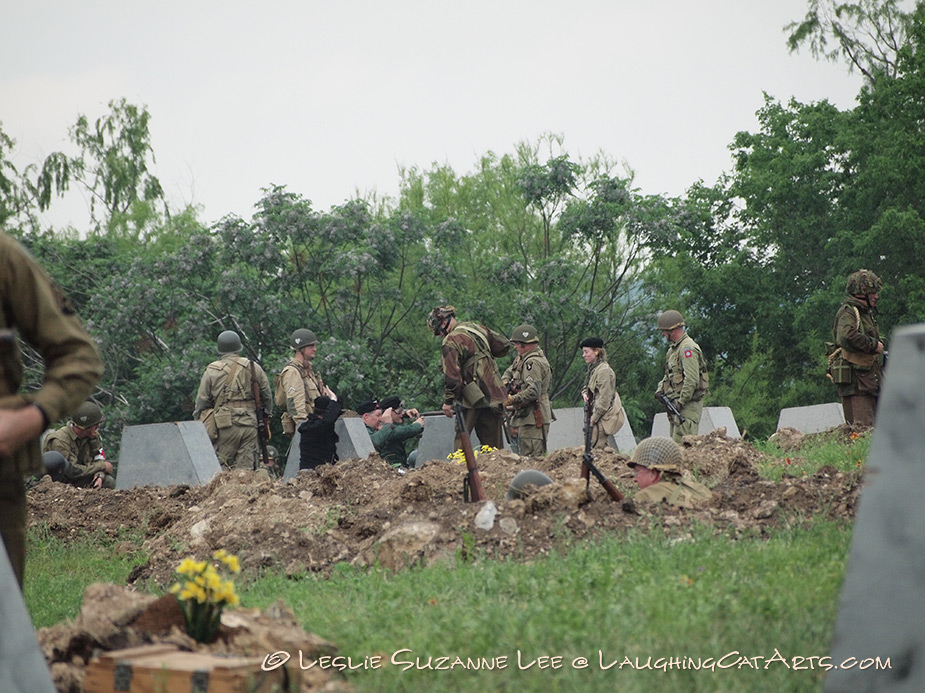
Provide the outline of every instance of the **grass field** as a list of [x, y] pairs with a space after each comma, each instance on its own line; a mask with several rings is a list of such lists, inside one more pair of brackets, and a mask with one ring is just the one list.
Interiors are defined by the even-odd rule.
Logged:
[[[718, 534], [710, 527], [698, 525], [668, 533], [658, 526], [592, 543], [572, 543], [534, 562], [461, 560], [398, 572], [340, 567], [326, 580], [313, 575], [294, 580], [271, 572], [239, 587], [243, 607], [265, 607], [280, 599], [293, 609], [306, 629], [334, 642], [340, 658], [302, 664], [337, 669], [359, 691], [819, 691], [829, 650], [852, 527], [810, 518], [794, 518], [769, 537]], [[77, 615], [84, 586], [97, 581], [123, 583], [140, 556], [116, 554], [112, 542], [92, 537], [68, 545], [33, 529], [27, 568], [26, 601], [37, 628]], [[822, 452], [817, 457], [842, 469], [851, 469], [865, 448]], [[299, 652], [291, 652], [292, 663], [299, 662]]]

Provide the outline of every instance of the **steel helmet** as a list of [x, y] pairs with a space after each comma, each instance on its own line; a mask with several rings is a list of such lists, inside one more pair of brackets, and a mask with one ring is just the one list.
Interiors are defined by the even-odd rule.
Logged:
[[518, 343], [535, 343], [539, 342], [536, 328], [529, 324], [523, 324], [513, 328], [510, 341]]
[[628, 464], [632, 469], [638, 465], [648, 468], [671, 472], [680, 473], [682, 462], [681, 448], [670, 438], [654, 436], [642, 441], [637, 445], [633, 453], [632, 459]]
[[514, 477], [505, 496], [505, 500], [514, 500], [523, 498], [525, 490], [528, 485], [539, 487], [554, 483], [554, 481], [547, 475], [537, 470], [527, 469], [520, 472]]
[[869, 270], [865, 269], [861, 269], [847, 276], [846, 292], [850, 295], [866, 295], [874, 293], [879, 293], [882, 287], [882, 281], [876, 274]]
[[291, 346], [293, 349], [298, 350], [317, 343], [317, 339], [312, 330], [301, 328], [294, 331], [291, 336]]
[[217, 349], [219, 354], [236, 353], [241, 351], [243, 347], [240, 337], [237, 333], [231, 330], [221, 332], [217, 339]]
[[72, 417], [72, 421], [81, 428], [89, 428], [102, 422], [103, 418], [103, 412], [99, 405], [92, 401], [84, 401], [78, 408]]
[[657, 322], [657, 326], [659, 330], [672, 330], [678, 327], [687, 325], [686, 324], [681, 313], [675, 310], [668, 310], [661, 313], [658, 317]]
[[456, 311], [454, 307], [450, 305], [439, 306], [433, 309], [427, 318], [427, 323], [432, 332], [436, 335], [441, 334], [441, 329], [444, 322], [449, 318], [455, 316]]

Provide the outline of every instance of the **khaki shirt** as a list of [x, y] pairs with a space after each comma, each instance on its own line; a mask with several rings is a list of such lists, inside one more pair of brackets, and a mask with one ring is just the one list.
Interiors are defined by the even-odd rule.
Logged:
[[666, 355], [665, 372], [663, 379], [659, 383], [658, 391], [679, 402], [679, 408], [685, 406], [690, 402], [703, 399], [708, 393], [708, 376], [706, 363], [699, 345], [685, 332], [678, 341], [670, 345]]
[[514, 412], [510, 422], [512, 426], [536, 425], [536, 413], [538, 408], [544, 425], [550, 424], [553, 416], [549, 395], [552, 377], [550, 365], [541, 348], [537, 346], [522, 356], [518, 355], [502, 376], [502, 381], [506, 387], [511, 381], [519, 387], [519, 391], [511, 396]]
[[296, 429], [314, 410], [314, 400], [324, 392], [324, 384], [320, 375], [314, 373], [310, 362], [304, 365], [296, 359], [291, 359], [277, 377], [275, 393], [275, 404], [281, 411], [281, 416], [284, 422], [288, 419], [293, 422]]
[[[226, 410], [231, 414], [231, 424], [243, 426], [256, 426], [256, 406], [254, 398], [249, 360], [236, 354], [225, 354], [220, 359], [209, 364], [202, 377], [197, 395], [196, 406], [193, 417], [198, 419], [203, 410], [216, 407], [216, 402], [222, 401], [222, 406], [218, 410]], [[262, 405], [268, 415], [272, 410], [272, 393], [266, 373], [259, 364], [254, 363], [254, 373], [258, 386]]]
[[[32, 401], [40, 406], [50, 422], [63, 420], [85, 401], [102, 375], [103, 365], [95, 343], [84, 329], [69, 302], [25, 249], [10, 236], [0, 231], [0, 408], [18, 408]], [[44, 376], [42, 388], [25, 396], [19, 393], [23, 378], [22, 359], [16, 333], [40, 353], [44, 361]], [[0, 458], [0, 476], [12, 475], [39, 474], [44, 473], [37, 439], [19, 450], [10, 458]]]
[[599, 359], [588, 366], [586, 385], [583, 391], [593, 398], [593, 406], [591, 414], [591, 424], [597, 424], [613, 406], [616, 392], [615, 379], [615, 373], [609, 364], [605, 361]]
[[67, 472], [68, 481], [78, 486], [90, 486], [93, 482], [95, 474], [106, 471], [106, 462], [103, 458], [102, 441], [98, 434], [88, 437], [81, 438], [74, 432], [72, 421], [65, 426], [51, 432], [45, 436], [42, 447], [42, 452], [58, 451], [71, 464]]
[[712, 492], [705, 485], [689, 479], [663, 479], [662, 481], [637, 491], [633, 498], [636, 503], [658, 503], [665, 502], [676, 507], [691, 508], [701, 503], [711, 500], [713, 496]]

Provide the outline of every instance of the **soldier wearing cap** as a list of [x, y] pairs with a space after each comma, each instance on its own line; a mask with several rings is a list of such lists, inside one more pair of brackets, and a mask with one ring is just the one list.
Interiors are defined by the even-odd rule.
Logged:
[[46, 469], [55, 480], [86, 488], [115, 488], [112, 463], [106, 459], [102, 445], [99, 429], [103, 420], [103, 412], [99, 405], [92, 401], [85, 401], [77, 410], [65, 426], [50, 432], [44, 438], [42, 447], [43, 459]]
[[272, 393], [267, 375], [261, 366], [238, 354], [244, 348], [239, 335], [235, 331], [225, 330], [217, 337], [217, 348], [220, 358], [210, 363], [203, 373], [197, 395], [193, 417], [205, 421], [210, 409], [215, 428], [207, 426], [207, 430], [216, 434], [213, 443], [219, 462], [228, 469], [256, 469], [258, 439], [256, 405], [252, 383], [255, 378], [259, 390], [262, 406], [266, 409], [272, 409]]
[[680, 443], [684, 435], [697, 435], [703, 407], [703, 399], [708, 393], [708, 375], [706, 361], [699, 346], [686, 331], [686, 324], [681, 313], [675, 310], [666, 310], [658, 316], [657, 327], [669, 344], [666, 358], [664, 375], [657, 388], [656, 393], [662, 393], [673, 402], [686, 421], [682, 423], [669, 413], [670, 433], [671, 437], [675, 442]]
[[882, 376], [882, 370], [885, 351], [876, 319], [876, 309], [882, 284], [881, 278], [869, 270], [861, 269], [848, 276], [846, 288], [847, 296], [836, 314], [833, 329], [833, 340], [838, 349], [832, 356], [830, 373], [842, 402], [846, 421], [850, 424], [861, 426], [873, 426]]
[[[26, 492], [24, 476], [43, 472], [39, 440], [42, 431], [52, 422], [64, 419], [88, 397], [103, 373], [103, 363], [93, 340], [83, 327], [71, 304], [22, 245], [6, 233], [0, 232], [0, 535], [18, 583], [22, 587], [26, 549]], [[45, 364], [41, 389], [27, 393], [21, 391], [23, 380], [23, 362], [19, 339], [36, 349]]]
[[598, 337], [590, 337], [581, 341], [582, 357], [588, 367], [582, 395], [586, 407], [590, 405], [591, 443], [594, 448], [606, 448], [608, 436], [619, 430], [625, 419], [622, 403], [615, 385], [615, 374], [608, 362], [603, 340]]
[[293, 332], [290, 339], [290, 347], [294, 352], [292, 357], [277, 377], [275, 392], [275, 404], [281, 411], [281, 419], [283, 431], [286, 435], [292, 435], [302, 422], [312, 413], [314, 400], [321, 395], [336, 400], [336, 396], [323, 382], [321, 376], [313, 371], [311, 362], [315, 357], [317, 349], [317, 339], [312, 330], [301, 328]]
[[633, 497], [634, 503], [659, 503], [664, 502], [677, 507], [690, 508], [712, 499], [713, 494], [705, 485], [682, 476], [682, 460], [680, 447], [671, 439], [664, 437], [652, 437], [641, 441], [634, 451], [632, 459], [627, 465], [635, 471], [635, 480], [639, 489]]
[[[446, 417], [454, 417], [454, 403], [461, 402], [466, 429], [470, 434], [474, 428], [481, 444], [503, 449], [503, 409], [507, 394], [495, 359], [507, 354], [511, 345], [505, 337], [476, 322], [457, 322], [455, 307], [446, 305], [435, 308], [428, 316], [427, 323], [433, 333], [442, 338], [441, 349], [445, 385], [443, 410]], [[457, 431], [454, 449], [460, 449], [460, 437]]]
[[549, 363], [540, 347], [536, 328], [528, 323], [513, 328], [510, 339], [518, 355], [502, 375], [502, 381], [508, 393], [505, 406], [511, 413], [509, 422], [511, 439], [516, 440], [517, 451], [521, 456], [538, 457], [546, 455], [549, 426], [554, 417], [549, 398], [552, 377]]
[[416, 456], [416, 449], [409, 454], [408, 449], [409, 442], [413, 442], [415, 446], [423, 434], [425, 421], [416, 408], [405, 411], [403, 401], [397, 396], [390, 396], [379, 401], [382, 409], [382, 424], [379, 434], [380, 443], [376, 448], [378, 453], [394, 468], [407, 467], [413, 467]]

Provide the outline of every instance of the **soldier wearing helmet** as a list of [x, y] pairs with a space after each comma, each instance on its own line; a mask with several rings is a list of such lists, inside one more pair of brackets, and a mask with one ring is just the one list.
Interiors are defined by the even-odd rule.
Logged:
[[635, 449], [632, 458], [628, 465], [635, 473], [635, 480], [639, 489], [632, 499], [637, 503], [659, 503], [664, 502], [679, 507], [690, 508], [713, 498], [713, 494], [706, 486], [683, 476], [681, 449], [672, 439], [665, 437], [651, 437], [640, 442]]
[[684, 435], [697, 435], [703, 407], [703, 399], [708, 393], [708, 375], [706, 361], [699, 346], [686, 331], [686, 324], [681, 313], [675, 310], [666, 310], [658, 316], [657, 327], [669, 344], [666, 358], [664, 375], [657, 388], [656, 395], [661, 393], [671, 400], [684, 418], [683, 424], [669, 412], [670, 436], [676, 443], [680, 443]]
[[197, 395], [193, 417], [202, 421], [206, 426], [220, 463], [227, 469], [257, 469], [258, 441], [257, 416], [253, 385], [255, 380], [259, 391], [261, 406], [270, 414], [272, 393], [266, 373], [259, 364], [239, 355], [243, 347], [240, 337], [235, 331], [227, 330], [218, 335], [217, 348], [220, 358], [210, 363], [203, 374]]
[[833, 329], [833, 338], [836, 349], [831, 358], [830, 376], [837, 386], [837, 392], [842, 401], [846, 421], [850, 424], [860, 426], [873, 426], [882, 376], [883, 361], [885, 353], [876, 318], [876, 309], [882, 284], [881, 279], [870, 270], [862, 269], [849, 275], [846, 285], [847, 296], [836, 314]]
[[292, 357], [277, 377], [275, 393], [275, 404], [280, 409], [283, 432], [291, 436], [313, 411], [314, 401], [319, 397], [324, 396], [330, 399], [337, 399], [333, 392], [324, 383], [320, 375], [313, 371], [311, 362], [315, 357], [317, 349], [317, 339], [312, 330], [301, 328], [293, 332], [290, 339], [290, 347], [294, 352]]
[[105, 457], [99, 432], [99, 428], [103, 421], [103, 412], [99, 405], [92, 401], [86, 401], [80, 405], [66, 425], [47, 434], [42, 444], [43, 458], [47, 471], [55, 469], [56, 473], [52, 475], [55, 480], [86, 488], [115, 488], [112, 463]]
[[552, 377], [549, 363], [540, 347], [536, 328], [528, 323], [514, 327], [510, 339], [518, 355], [502, 375], [502, 381], [508, 393], [504, 407], [510, 412], [509, 427], [511, 439], [520, 455], [528, 457], [538, 457], [546, 455], [549, 426], [554, 417], [549, 398]]
[[614, 371], [608, 362], [603, 340], [598, 337], [590, 337], [583, 340], [580, 344], [583, 359], [588, 366], [582, 396], [586, 406], [591, 408], [589, 415], [591, 427], [591, 446], [597, 448], [603, 448], [607, 445], [608, 437], [618, 431], [625, 421], [625, 415], [620, 397], [616, 389], [616, 379]]
[[[503, 448], [503, 409], [507, 394], [495, 359], [508, 354], [511, 344], [505, 337], [476, 322], [457, 322], [455, 307], [448, 305], [436, 307], [428, 316], [427, 325], [435, 335], [442, 337], [441, 350], [445, 385], [443, 410], [446, 417], [453, 417], [455, 402], [462, 404], [464, 422], [468, 432], [475, 430], [480, 442], [499, 449]], [[455, 449], [460, 449], [459, 431], [456, 432]]]

